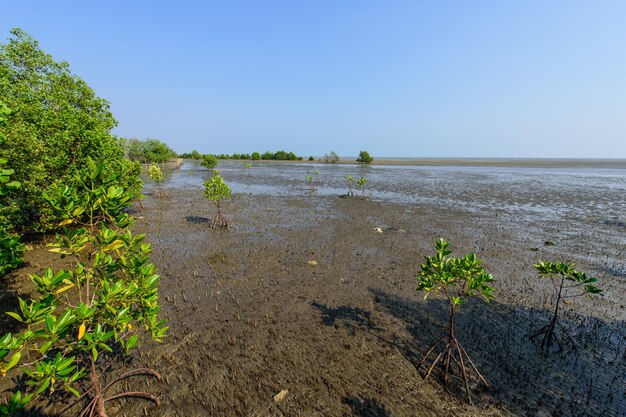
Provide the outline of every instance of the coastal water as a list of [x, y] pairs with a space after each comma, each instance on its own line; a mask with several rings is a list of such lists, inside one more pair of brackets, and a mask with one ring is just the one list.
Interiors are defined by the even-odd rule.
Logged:
[[[221, 161], [218, 168], [234, 193], [277, 195], [344, 195], [349, 190], [344, 176], [349, 175], [356, 179], [363, 177], [367, 180], [365, 189], [356, 191], [374, 200], [432, 205], [438, 207], [452, 206], [470, 211], [483, 210], [505, 211], [509, 213], [552, 215], [597, 215], [607, 219], [620, 219], [626, 212], [626, 169], [561, 167], [557, 168], [525, 167], [463, 166], [368, 165], [271, 162], [252, 163], [248, 170], [241, 161]], [[165, 187], [188, 187], [202, 189], [204, 180], [210, 177], [211, 171], [202, 168], [197, 161], [185, 161], [181, 169], [173, 172], [168, 177]], [[306, 178], [309, 174], [313, 181], [307, 185]]]

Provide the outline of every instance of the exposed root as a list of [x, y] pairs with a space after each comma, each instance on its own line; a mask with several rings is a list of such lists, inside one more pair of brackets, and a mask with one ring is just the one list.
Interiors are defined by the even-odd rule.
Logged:
[[490, 389], [490, 385], [478, 370], [474, 363], [456, 338], [453, 332], [449, 332], [434, 343], [429, 349], [426, 354], [419, 362], [417, 366], [418, 370], [431, 354], [436, 351], [439, 347], [443, 346], [433, 361], [428, 368], [423, 380], [428, 380], [435, 368], [440, 365], [439, 377], [443, 384], [447, 392], [448, 390], [448, 378], [450, 375], [457, 376], [462, 379], [468, 402], [472, 404], [469, 387], [469, 382], [468, 371], [473, 371], [484, 386]]
[[164, 198], [169, 197], [169, 196], [164, 189], [160, 186], [156, 186], [153, 191], [153, 195], [157, 198]]
[[91, 373], [91, 387], [84, 392], [81, 396], [75, 399], [69, 404], [61, 410], [57, 416], [61, 416], [70, 409], [87, 397], [87, 403], [80, 412], [79, 417], [108, 417], [104, 407], [105, 403], [113, 400], [132, 397], [145, 399], [153, 402], [157, 407], [160, 406], [160, 400], [155, 395], [148, 392], [140, 391], [127, 391], [115, 394], [108, 397], [105, 395], [109, 389], [118, 383], [128, 378], [135, 376], [151, 376], [160, 381], [161, 377], [159, 373], [149, 368], [142, 368], [129, 371], [119, 376], [107, 384], [103, 387], [100, 382], [101, 375], [97, 373], [93, 365]]
[[556, 318], [554, 320], [541, 328], [530, 336], [530, 340], [533, 340], [542, 334], [541, 349], [547, 353], [554, 346], [558, 347], [557, 353], [560, 353], [564, 351], [566, 347], [556, 331], [557, 326], [566, 337], [570, 347], [570, 352], [576, 349], [576, 345], [572, 337]]
[[222, 228], [230, 229], [231, 225], [230, 224], [219, 210], [218, 211], [214, 217], [211, 224], [211, 229]]

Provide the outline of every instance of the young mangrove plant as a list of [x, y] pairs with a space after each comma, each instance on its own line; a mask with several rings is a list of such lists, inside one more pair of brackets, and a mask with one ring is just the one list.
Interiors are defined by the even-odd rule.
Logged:
[[207, 154], [202, 156], [202, 160], [201, 165], [202, 166], [208, 169], [212, 169], [216, 167], [218, 164], [219, 160], [214, 156], [210, 154]]
[[353, 177], [349, 175], [345, 175], [345, 180], [348, 187], [348, 191], [346, 195], [347, 196], [355, 196], [354, 188], [355, 184], [355, 181]]
[[167, 194], [161, 185], [164, 179], [163, 173], [159, 166], [152, 162], [148, 168], [148, 174], [151, 180], [155, 183], [154, 194], [157, 198], [163, 197], [167, 197]]
[[212, 230], [217, 227], [229, 229], [230, 224], [223, 215], [221, 208], [221, 202], [224, 200], [229, 198], [231, 194], [231, 189], [224, 181], [219, 170], [214, 170], [212, 176], [209, 180], [204, 182], [205, 190], [205, 197], [215, 205], [216, 209], [216, 213], [212, 221], [211, 226]]
[[[548, 353], [554, 347], [558, 348], [558, 352], [564, 351], [564, 345], [563, 334], [565, 336], [574, 350], [576, 346], [574, 341], [567, 331], [561, 324], [558, 319], [559, 310], [561, 301], [586, 295], [602, 295], [602, 290], [593, 284], [597, 282], [597, 278], [587, 276], [586, 273], [575, 270], [572, 264], [560, 262], [554, 262], [540, 261], [533, 266], [539, 273], [539, 278], [550, 278], [555, 292], [555, 301], [553, 313], [551, 320], [544, 326], [530, 336], [531, 340], [542, 335], [541, 349]], [[557, 326], [562, 332], [561, 338], [557, 334]]]
[[315, 190], [315, 188], [313, 185], [313, 178], [311, 174], [307, 173], [306, 177], [305, 178], [306, 183], [309, 188], [309, 190], [312, 194]]
[[357, 189], [361, 191], [361, 195], [364, 199], [366, 197], [365, 194], [365, 186], [367, 182], [366, 178], [362, 177], [360, 177], [356, 184], [357, 185]]
[[[33, 274], [29, 276], [34, 285], [33, 295], [19, 299], [19, 311], [6, 313], [21, 324], [21, 330], [14, 334], [8, 333], [0, 337], [0, 373], [26, 383], [22, 391], [17, 389], [0, 409], [0, 415], [9, 415], [25, 408], [30, 401], [42, 396], [48, 397], [59, 390], [75, 395], [60, 414], [79, 404], [84, 405], [80, 416], [107, 417], [106, 406], [110, 401], [131, 397], [147, 399], [159, 405], [159, 399], [150, 393], [134, 390], [127, 391], [113, 390], [120, 381], [136, 376], [161, 377], [155, 370], [144, 368], [129, 370], [111, 378], [107, 372], [114, 361], [124, 359], [145, 335], [159, 342], [165, 335], [168, 327], [157, 316], [159, 309], [158, 294], [159, 276], [150, 260], [150, 245], [144, 242], [145, 235], [133, 235], [130, 230], [133, 220], [125, 211], [133, 198], [117, 185], [117, 178], [107, 173], [112, 171], [88, 159], [88, 177], [74, 180], [79, 186], [58, 186], [53, 193], [44, 195], [46, 199], [64, 219], [59, 225], [63, 230], [50, 245], [51, 251], [71, 260], [71, 268], [55, 271], [48, 267], [41, 275]], [[67, 396], [54, 397], [57, 401]]]
[[437, 365], [440, 365], [440, 377], [447, 390], [448, 375], [457, 375], [462, 379], [468, 402], [471, 402], [468, 380], [468, 371], [473, 370], [483, 384], [490, 387], [456, 337], [455, 328], [455, 315], [460, 308], [467, 299], [474, 296], [481, 296], [487, 301], [493, 298], [492, 276], [486, 273], [481, 261], [477, 259], [474, 253], [465, 255], [461, 258], [447, 257], [452, 252], [448, 249], [449, 243], [441, 238], [436, 244], [436, 254], [432, 256], [425, 256], [425, 263], [421, 265], [421, 270], [418, 275], [418, 291], [425, 291], [425, 298], [433, 291], [443, 293], [449, 308], [449, 316], [447, 330], [428, 350], [426, 354], [418, 364], [418, 369], [433, 352], [437, 356], [429, 366], [424, 379], [428, 379]]
[[305, 178], [307, 186], [309, 187], [309, 191], [312, 193], [316, 191], [315, 183], [319, 182], [319, 170], [315, 169], [311, 172], [308, 168], [307, 170], [307, 174]]

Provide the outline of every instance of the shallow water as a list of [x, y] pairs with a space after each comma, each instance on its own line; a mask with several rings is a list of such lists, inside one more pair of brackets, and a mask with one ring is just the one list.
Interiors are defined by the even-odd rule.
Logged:
[[[243, 193], [257, 195], [346, 195], [347, 189], [344, 177], [349, 174], [354, 178], [365, 177], [367, 181], [365, 193], [368, 198], [384, 201], [433, 205], [441, 207], [452, 206], [470, 211], [501, 211], [511, 214], [554, 216], [595, 214], [606, 219], [617, 218], [623, 215], [626, 208], [626, 169], [570, 168], [473, 167], [449, 166], [416, 166], [286, 163], [252, 163], [252, 169], [245, 169], [240, 161], [221, 161], [219, 167], [226, 182], [231, 186], [233, 193]], [[204, 180], [210, 177], [211, 171], [202, 168], [197, 161], [186, 161], [180, 170], [173, 172], [166, 182], [165, 187], [202, 188]], [[307, 173], [313, 177], [314, 193], [306, 183]], [[313, 174], [313, 169], [318, 169], [320, 174]]]

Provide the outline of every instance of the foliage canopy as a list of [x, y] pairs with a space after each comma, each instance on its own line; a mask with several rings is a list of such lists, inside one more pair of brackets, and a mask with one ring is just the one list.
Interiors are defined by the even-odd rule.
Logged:
[[142, 163], [161, 163], [166, 162], [172, 158], [176, 157], [176, 153], [166, 144], [156, 139], [149, 139], [141, 140], [134, 138], [126, 139], [126, 149], [127, 155], [130, 160]]
[[[55, 271], [48, 267], [41, 275], [30, 274], [36, 295], [26, 299], [19, 298], [19, 311], [6, 313], [24, 325], [24, 329], [15, 334], [8, 333], [0, 338], [1, 371], [22, 374], [27, 381], [28, 395], [16, 391], [9, 403], [21, 402], [59, 389], [68, 391], [80, 398], [88, 398], [86, 410], [93, 410], [88, 415], [105, 415], [106, 392], [114, 380], [103, 386], [101, 369], [121, 352], [127, 353], [138, 345], [140, 335], [147, 333], [152, 339], [160, 341], [167, 331], [166, 323], [156, 317], [159, 311], [158, 292], [159, 277], [150, 261], [151, 246], [144, 242], [145, 235], [134, 235], [130, 230], [134, 220], [124, 211], [132, 201], [123, 188], [117, 185], [115, 176], [109, 174], [106, 166], [87, 159], [89, 176], [72, 181], [79, 186], [64, 186], [57, 194], [44, 196], [64, 220], [59, 223], [63, 230], [50, 245], [50, 251], [71, 259], [72, 268]], [[143, 397], [158, 402], [150, 393], [133, 393], [134, 397]], [[146, 374], [159, 377], [155, 371], [143, 370], [130, 375]]]
[[373, 161], [373, 157], [366, 151], [360, 151], [359, 156], [356, 160], [357, 162], [369, 164], [370, 163]]
[[139, 178], [140, 166], [124, 158], [123, 142], [110, 134], [116, 123], [107, 101], [96, 96], [93, 90], [81, 79], [70, 72], [67, 62], [58, 62], [40, 48], [39, 43], [21, 29], [13, 29], [7, 43], [0, 45], [0, 108], [5, 109], [1, 117], [5, 120], [0, 126], [0, 158], [10, 161], [15, 172], [13, 178], [23, 185], [12, 196], [16, 208], [6, 221], [11, 223], [19, 230], [30, 229], [41, 231], [55, 227], [56, 219], [44, 205], [43, 192], [58, 184], [72, 185], [77, 173], [86, 173], [86, 161], [89, 157], [96, 161], [108, 161], [108, 169], [117, 174], [118, 182], [133, 196], [138, 195], [142, 186]]

